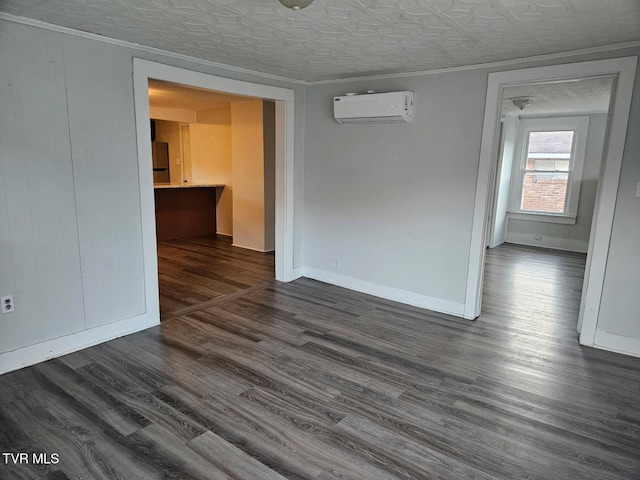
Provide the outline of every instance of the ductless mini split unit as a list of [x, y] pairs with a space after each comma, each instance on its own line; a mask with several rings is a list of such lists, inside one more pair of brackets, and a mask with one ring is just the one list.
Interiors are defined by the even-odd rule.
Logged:
[[410, 123], [413, 119], [413, 92], [407, 91], [398, 91], [398, 92], [354, 94], [334, 97], [334, 117], [339, 124], [362, 124], [385, 123]]

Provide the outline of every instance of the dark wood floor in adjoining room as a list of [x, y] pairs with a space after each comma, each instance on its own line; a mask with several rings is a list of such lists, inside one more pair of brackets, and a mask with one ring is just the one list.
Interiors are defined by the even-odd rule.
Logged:
[[215, 235], [180, 239], [158, 242], [158, 258], [161, 317], [165, 320], [175, 315], [195, 310], [220, 298], [244, 292], [248, 289], [264, 286], [273, 282], [275, 276], [274, 269], [275, 256], [271, 253], [264, 253], [232, 246], [232, 238], [228, 236]]
[[1, 465], [0, 478], [255, 479], [375, 480], [394, 479], [640, 479], [640, 359], [580, 347], [576, 340], [575, 324], [585, 256], [506, 246], [488, 252], [484, 314], [474, 323], [367, 296], [303, 278], [289, 284], [272, 282], [171, 318], [158, 327], [0, 377], [0, 449], [4, 452], [58, 452], [60, 463], [47, 466]]

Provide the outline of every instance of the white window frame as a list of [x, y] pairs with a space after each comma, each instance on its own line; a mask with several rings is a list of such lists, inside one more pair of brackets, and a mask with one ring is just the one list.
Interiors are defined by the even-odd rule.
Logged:
[[[568, 224], [575, 224], [577, 213], [584, 161], [589, 121], [589, 116], [573, 116], [571, 117], [537, 118], [524, 118], [519, 120], [511, 188], [509, 207], [509, 218]], [[567, 190], [564, 212], [552, 212], [523, 210], [521, 206], [524, 178], [526, 171], [529, 133], [541, 131], [564, 131], [572, 130], [574, 134], [569, 170]]]

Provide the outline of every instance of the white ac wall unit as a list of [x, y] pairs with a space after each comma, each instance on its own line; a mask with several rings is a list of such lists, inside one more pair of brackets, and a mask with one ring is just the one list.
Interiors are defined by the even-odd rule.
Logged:
[[334, 116], [337, 122], [341, 124], [401, 123], [408, 123], [413, 121], [413, 92], [407, 91], [397, 91], [399, 92], [356, 94], [334, 97]]

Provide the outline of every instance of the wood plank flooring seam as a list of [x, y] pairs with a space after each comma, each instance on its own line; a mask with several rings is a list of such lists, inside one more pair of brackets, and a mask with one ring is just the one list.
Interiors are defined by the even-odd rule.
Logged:
[[166, 316], [163, 320], [168, 320], [201, 310], [208, 307], [220, 305], [246, 295], [247, 293], [266, 288], [272, 285], [274, 281], [267, 281], [251, 287], [224, 295], [213, 299], [202, 302], [171, 312], [171, 314]]

